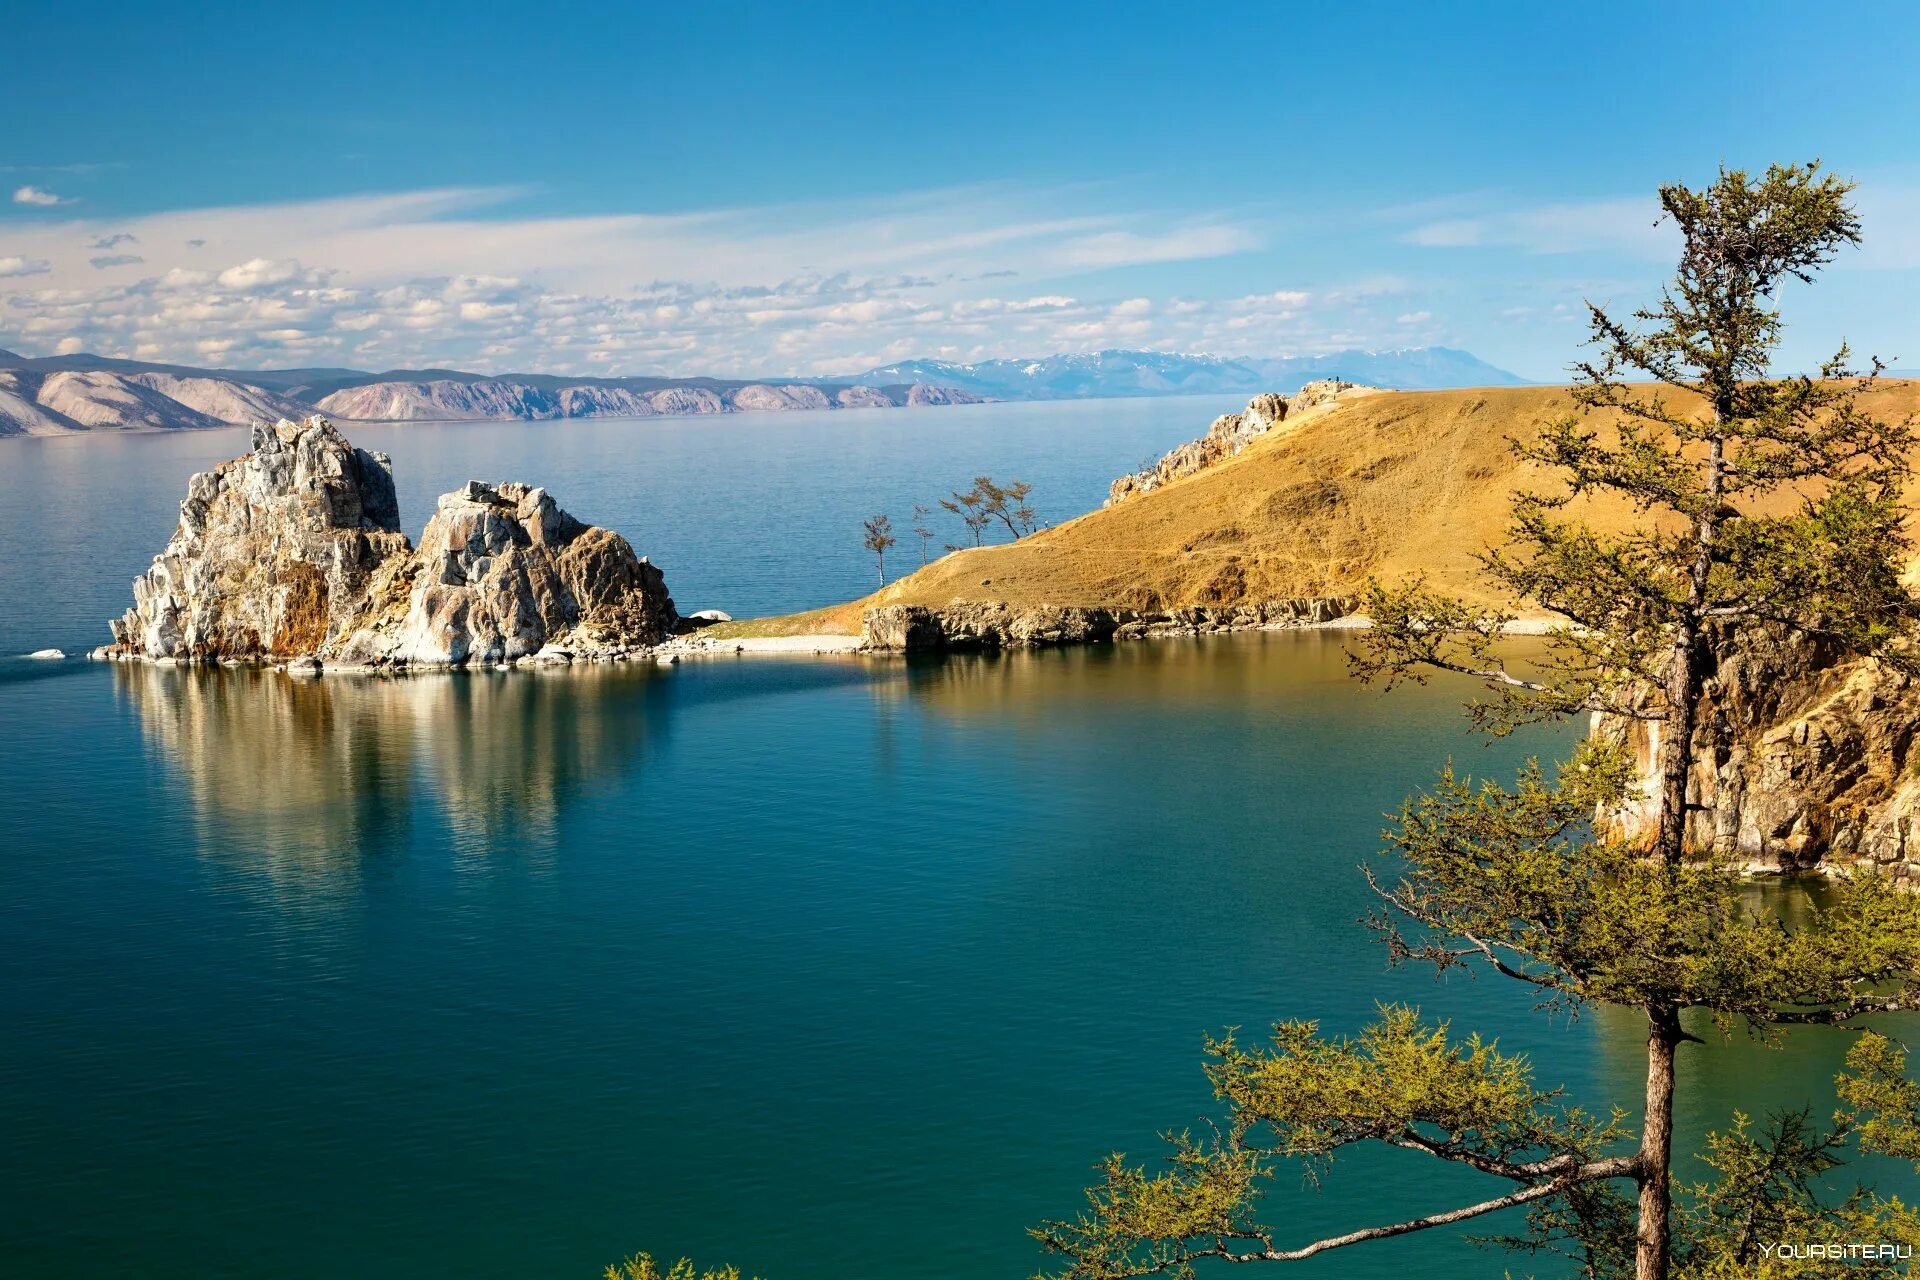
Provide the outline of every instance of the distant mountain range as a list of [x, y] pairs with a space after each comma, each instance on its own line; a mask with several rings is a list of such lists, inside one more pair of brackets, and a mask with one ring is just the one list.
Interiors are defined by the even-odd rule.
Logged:
[[379, 421], [524, 420], [966, 404], [990, 399], [1036, 400], [1296, 390], [1303, 382], [1329, 377], [1407, 389], [1520, 384], [1522, 380], [1463, 351], [1435, 347], [1262, 360], [1122, 350], [965, 364], [937, 361], [909, 361], [839, 378], [748, 379], [482, 374], [440, 368], [375, 372], [338, 368], [259, 370], [208, 369], [81, 354], [34, 358], [0, 349], [0, 436], [120, 430], [199, 428], [323, 412], [336, 418]]
[[929, 382], [999, 399], [1063, 399], [1273, 391], [1290, 394], [1307, 382], [1328, 377], [1396, 389], [1437, 389], [1461, 387], [1526, 385], [1526, 381], [1467, 352], [1443, 347], [1419, 347], [1381, 351], [1350, 350], [1326, 355], [1272, 358], [1235, 358], [1128, 350], [1115, 350], [967, 364], [927, 360], [910, 361], [866, 371], [855, 379], [864, 382]]

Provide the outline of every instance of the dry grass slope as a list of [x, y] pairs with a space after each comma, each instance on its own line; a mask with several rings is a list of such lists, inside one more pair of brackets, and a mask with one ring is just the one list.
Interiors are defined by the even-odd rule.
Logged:
[[[1381, 393], [1340, 404], [1290, 433], [1261, 438], [1238, 456], [1209, 470], [1010, 544], [954, 552], [866, 598], [815, 612], [732, 624], [733, 634], [855, 633], [864, 610], [878, 605], [1002, 602], [1015, 606], [1072, 605], [1158, 609], [1352, 594], [1373, 577], [1390, 582], [1416, 574], [1472, 600], [1493, 601], [1473, 556], [1504, 538], [1509, 494], [1517, 487], [1548, 487], [1552, 478], [1516, 463], [1506, 442], [1571, 409], [1571, 393], [1564, 387]], [[1902, 418], [1920, 411], [1920, 381], [1886, 381], [1867, 401], [1882, 416]], [[1603, 528], [1624, 528], [1640, 517], [1624, 504], [1585, 503], [1582, 515]]]

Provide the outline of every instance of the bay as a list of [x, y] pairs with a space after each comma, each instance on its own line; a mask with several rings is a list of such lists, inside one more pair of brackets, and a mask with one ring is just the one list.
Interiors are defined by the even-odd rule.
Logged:
[[[1389, 998], [1498, 1036], [1586, 1102], [1633, 1098], [1643, 1067], [1631, 1017], [1543, 1018], [1508, 984], [1393, 971], [1357, 919], [1372, 907], [1361, 875], [1388, 811], [1446, 760], [1496, 774], [1572, 740], [1555, 729], [1489, 748], [1463, 732], [1454, 685], [1379, 696], [1348, 681], [1339, 634], [1293, 632], [995, 657], [710, 659], [674, 667], [324, 679], [10, 660], [0, 665], [0, 1037], [0, 1132], [7, 1134], [0, 1230], [10, 1273], [39, 1276], [586, 1276], [633, 1249], [732, 1262], [772, 1280], [1026, 1276], [1042, 1263], [1023, 1229], [1076, 1208], [1095, 1161], [1115, 1146], [1151, 1159], [1158, 1129], [1189, 1127], [1213, 1109], [1200, 1069], [1202, 1033], [1302, 1016], [1352, 1030]], [[360, 427], [357, 442], [394, 453], [407, 528], [417, 533], [433, 495], [471, 476], [545, 483], [577, 515], [618, 528], [662, 564], [680, 604], [745, 614], [822, 605], [865, 589], [857, 522], [990, 473], [1032, 479], [1048, 519], [1096, 506], [1111, 475], [1196, 432], [1230, 401], [1180, 400], [641, 422]], [[169, 527], [187, 474], [244, 446], [234, 434], [0, 443], [0, 652], [91, 643]], [[1829, 1102], [1843, 1037], [1804, 1032], [1777, 1049], [1713, 1040], [1683, 1054], [1681, 1127], [1688, 1147], [1734, 1108]], [[1283, 1177], [1268, 1217], [1288, 1242], [1455, 1203], [1481, 1186], [1407, 1157], [1342, 1159], [1318, 1190]], [[1296, 1269], [1306, 1276], [1497, 1276], [1508, 1261], [1448, 1237], [1351, 1250]], [[1896, 1167], [1871, 1170], [1882, 1187], [1913, 1196], [1916, 1180]]]

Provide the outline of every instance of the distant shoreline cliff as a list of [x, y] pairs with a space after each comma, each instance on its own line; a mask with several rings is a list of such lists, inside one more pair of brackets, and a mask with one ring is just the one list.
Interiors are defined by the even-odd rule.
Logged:
[[377, 373], [346, 368], [208, 369], [85, 354], [31, 357], [0, 349], [0, 437], [203, 428], [301, 418], [316, 412], [353, 421], [527, 421], [970, 404], [998, 400], [1049, 400], [1284, 391], [1326, 378], [1410, 389], [1515, 384], [1521, 380], [1464, 352], [1439, 347], [1255, 360], [1152, 351], [1114, 350], [973, 363], [916, 359], [842, 376], [731, 379], [694, 376], [589, 376], [510, 372], [479, 374], [448, 368], [394, 369]]
[[215, 428], [305, 417], [318, 410], [334, 418], [361, 421], [541, 421], [584, 418], [710, 415], [750, 412], [939, 406], [978, 403], [989, 399], [959, 390], [920, 383], [879, 387], [856, 384], [673, 382], [661, 379], [583, 381], [446, 378], [369, 381], [321, 394], [315, 385], [277, 390], [211, 371], [111, 370], [44, 370], [0, 367], [0, 437]]

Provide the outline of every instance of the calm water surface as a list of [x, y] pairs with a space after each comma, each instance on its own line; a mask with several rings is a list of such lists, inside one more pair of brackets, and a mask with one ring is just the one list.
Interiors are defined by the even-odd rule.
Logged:
[[[1403, 998], [1501, 1037], [1589, 1102], [1632, 1097], [1640, 1074], [1639, 1029], [1627, 1018], [1543, 1021], [1507, 985], [1390, 972], [1356, 919], [1370, 908], [1359, 874], [1388, 809], [1449, 754], [1480, 770], [1563, 745], [1552, 733], [1490, 751], [1461, 734], [1453, 688], [1380, 698], [1347, 682], [1336, 636], [1297, 633], [948, 661], [714, 659], [653, 668], [294, 682], [275, 675], [11, 662], [0, 668], [0, 957], [0, 1129], [6, 1136], [0, 1242], [9, 1275], [583, 1277], [634, 1248], [730, 1260], [776, 1280], [1026, 1276], [1039, 1262], [1022, 1229], [1073, 1209], [1095, 1159], [1114, 1146], [1150, 1155], [1156, 1131], [1207, 1114], [1201, 1032], [1303, 1015], [1354, 1028], [1380, 998]], [[1190, 400], [723, 421], [359, 429], [355, 438], [394, 453], [410, 530], [432, 494], [472, 475], [546, 482], [576, 514], [619, 527], [662, 563], [682, 605], [754, 612], [827, 603], [863, 586], [857, 520], [989, 470], [1034, 479], [1056, 519], [1096, 503], [1109, 475], [1193, 432], [1224, 404]], [[4, 651], [91, 642], [169, 526], [187, 472], [239, 448], [230, 435], [0, 444], [0, 511], [0, 582]], [[1803, 1034], [1775, 1053], [1716, 1042], [1685, 1056], [1686, 1133], [1783, 1101], [1823, 1100], [1842, 1040]], [[1461, 1192], [1417, 1160], [1355, 1158], [1316, 1192], [1285, 1181], [1268, 1215], [1289, 1241], [1456, 1202]], [[1305, 1276], [1497, 1276], [1505, 1260], [1437, 1239], [1389, 1243], [1298, 1268]], [[1915, 1179], [1880, 1169], [1880, 1185], [1912, 1195]]]

